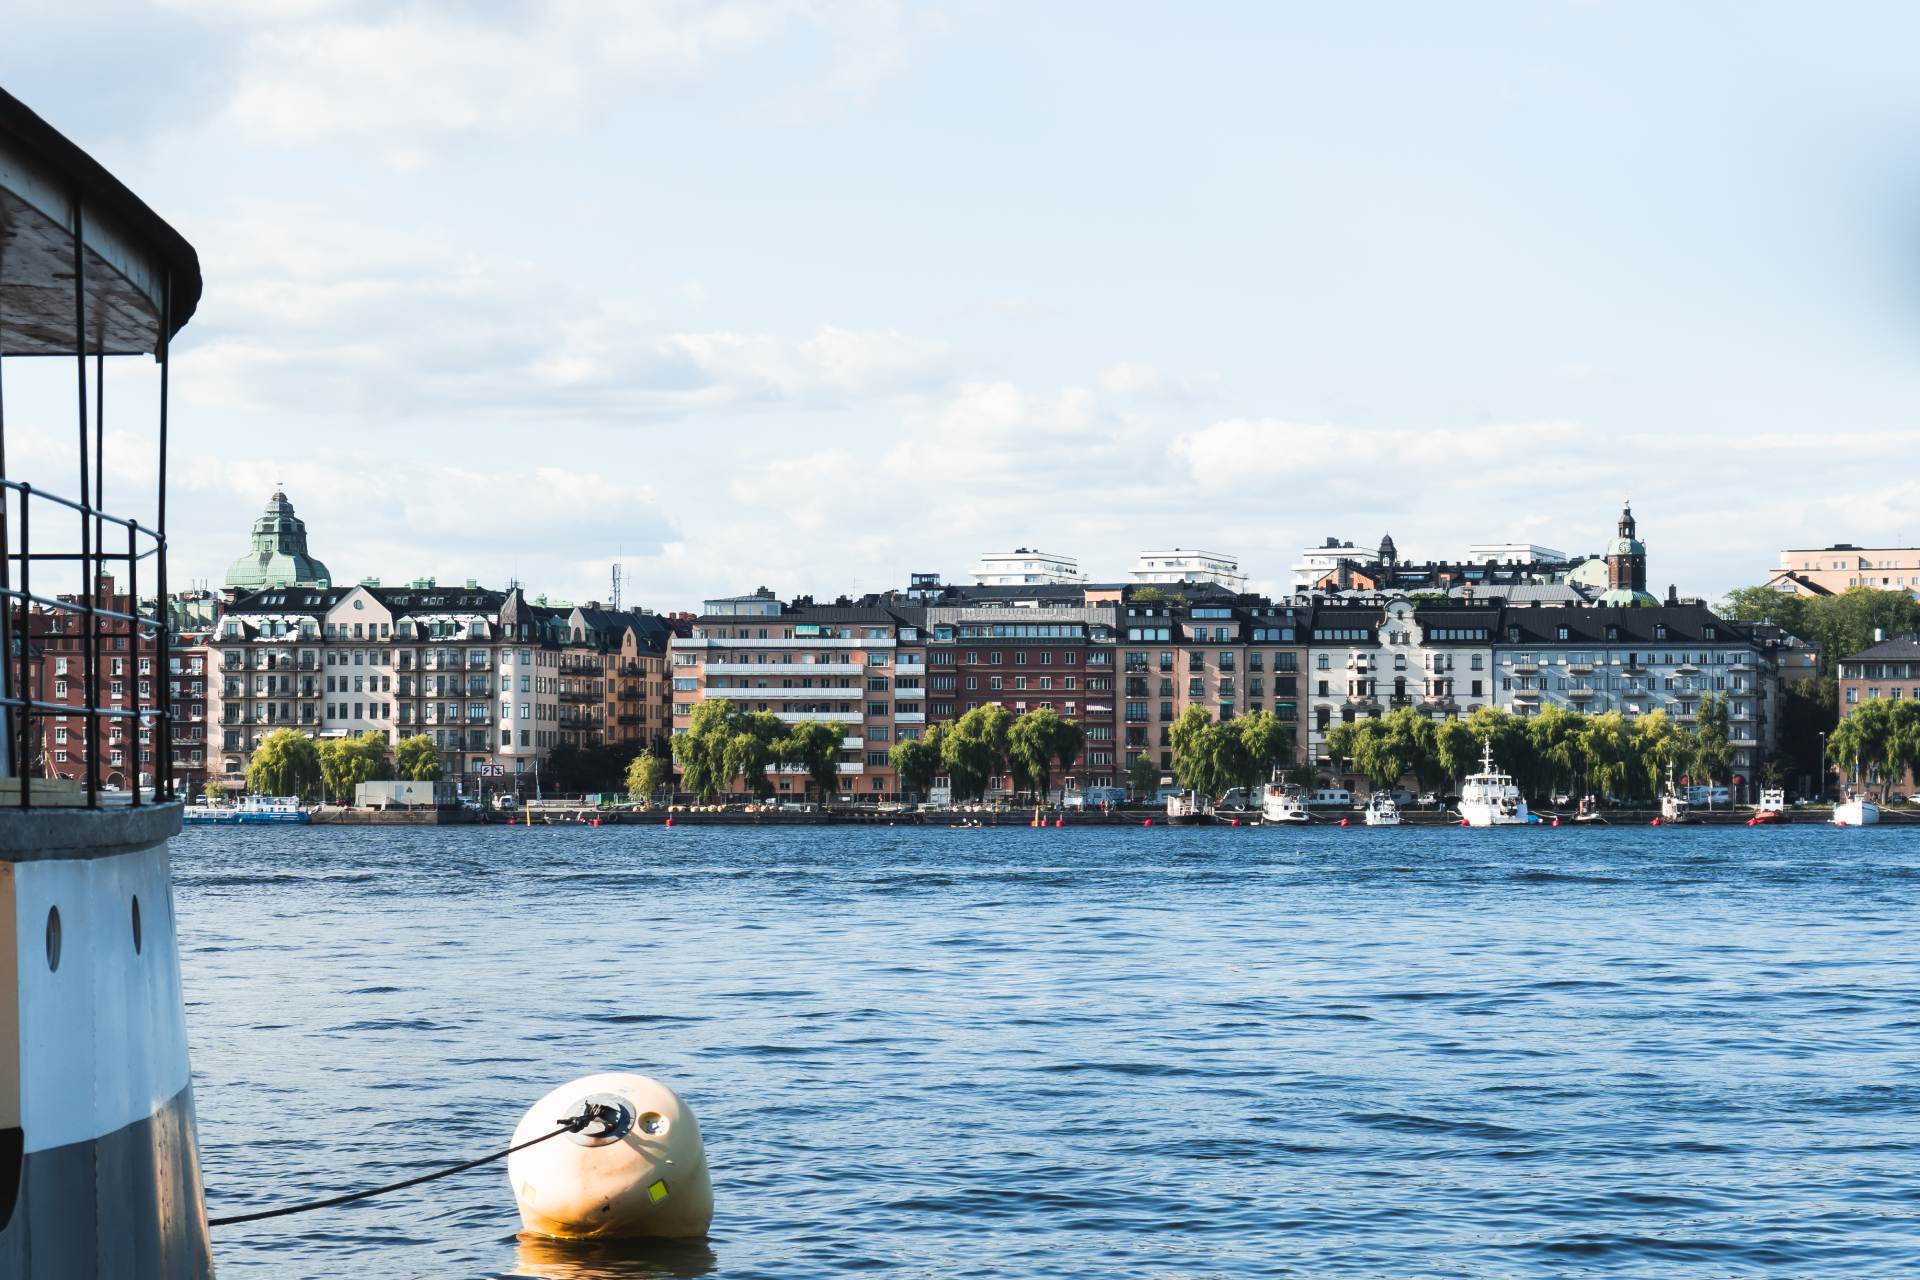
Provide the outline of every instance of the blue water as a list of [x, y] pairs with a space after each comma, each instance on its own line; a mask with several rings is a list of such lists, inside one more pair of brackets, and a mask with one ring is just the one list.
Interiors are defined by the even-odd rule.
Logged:
[[1798, 829], [1242, 830], [195, 829], [176, 841], [177, 896], [206, 1185], [215, 1214], [334, 1193], [503, 1146], [523, 1110], [555, 1084], [605, 1068], [653, 1073], [682, 1091], [706, 1131], [719, 1212], [705, 1245], [597, 1256], [524, 1245], [501, 1166], [341, 1210], [215, 1231], [223, 1277], [810, 1276], [873, 1271], [905, 1276], [1910, 1276], [1920, 1272], [1920, 831]]

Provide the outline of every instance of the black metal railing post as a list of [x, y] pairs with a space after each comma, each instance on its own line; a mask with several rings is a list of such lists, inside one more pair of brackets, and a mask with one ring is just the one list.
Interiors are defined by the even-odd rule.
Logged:
[[17, 718], [19, 729], [19, 747], [16, 762], [20, 784], [19, 804], [23, 810], [30, 805], [30, 780], [32, 761], [30, 742], [33, 727], [31, 663], [32, 640], [30, 619], [31, 581], [31, 486], [23, 483], [20, 488], [20, 611], [19, 712]]
[[[135, 736], [129, 745], [132, 755], [130, 774], [131, 804], [137, 808], [141, 802], [140, 794], [141, 734], [143, 729], [147, 730], [150, 748], [154, 746], [152, 730], [144, 721], [140, 691], [141, 617], [138, 590], [138, 523], [130, 519], [126, 522], [128, 538], [127, 589], [128, 611], [134, 618], [125, 624], [129, 640], [132, 724]], [[159, 678], [160, 673], [156, 668], [153, 678]], [[158, 602], [159, 607], [164, 608], [163, 600]], [[156, 756], [156, 783], [158, 779]]]

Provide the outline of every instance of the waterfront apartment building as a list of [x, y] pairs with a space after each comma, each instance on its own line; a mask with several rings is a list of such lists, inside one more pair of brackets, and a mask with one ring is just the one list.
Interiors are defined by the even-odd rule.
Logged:
[[[928, 714], [934, 723], [952, 722], [978, 706], [995, 703], [1016, 715], [1043, 707], [1080, 724], [1086, 737], [1080, 759], [1052, 783], [1067, 791], [1114, 784], [1117, 767], [1115, 739], [1115, 606], [1109, 603], [1046, 602], [1013, 594], [999, 599], [930, 604], [924, 610]], [[1012, 792], [1014, 779], [1005, 776], [989, 779], [988, 792]]]
[[1856, 587], [1903, 591], [1920, 596], [1920, 548], [1861, 547], [1845, 543], [1837, 543], [1823, 548], [1782, 550], [1779, 564], [1766, 585], [1787, 594], [1812, 595], [1834, 595]]
[[[1861, 706], [1876, 701], [1920, 700], [1920, 636], [1910, 635], [1891, 637], [1876, 631], [1874, 644], [1844, 658], [1837, 665], [1839, 712], [1842, 717], [1851, 714]], [[1911, 789], [1920, 784], [1909, 770], [1904, 777], [1888, 780]]]
[[492, 771], [531, 777], [554, 746], [647, 740], [646, 730], [666, 731], [665, 623], [651, 615], [549, 604], [516, 588], [507, 592], [424, 580], [405, 587], [359, 586], [274, 588], [243, 595], [228, 605], [208, 640], [209, 713], [217, 739], [214, 776], [232, 787], [243, 783], [247, 761], [262, 737], [287, 726], [317, 739], [378, 733], [390, 742], [423, 733], [437, 745], [447, 777], [464, 783]]
[[1770, 643], [1750, 625], [1718, 617], [1701, 604], [1681, 604], [1650, 608], [1508, 609], [1502, 617], [1496, 651], [1496, 704], [1521, 715], [1533, 715], [1549, 704], [1595, 714], [1617, 711], [1631, 719], [1660, 709], [1681, 725], [1696, 725], [1701, 702], [1709, 695], [1726, 700], [1736, 771], [1742, 783], [1751, 783], [1760, 764], [1773, 749], [1777, 679]]
[[[817, 605], [807, 598], [785, 604], [764, 587], [751, 594], [707, 601], [685, 637], [674, 636], [670, 648], [673, 733], [685, 733], [700, 702], [721, 698], [747, 710], [772, 713], [787, 723], [830, 722], [842, 727], [838, 798], [876, 803], [898, 801], [902, 790], [887, 754], [896, 741], [921, 735], [927, 722], [926, 647], [919, 612], [870, 601]], [[809, 780], [797, 766], [772, 766], [776, 798], [799, 801], [807, 796]], [[737, 780], [738, 794], [747, 792], [743, 780]]]
[[[87, 683], [91, 671], [99, 691], [92, 705], [140, 715], [102, 716], [91, 729], [84, 714], [45, 713], [35, 717], [40, 766], [36, 776], [85, 784], [90, 774], [101, 788], [122, 791], [156, 786], [158, 751], [169, 750], [189, 767], [180, 782], [190, 783], [192, 764], [204, 726], [205, 696], [192, 696], [193, 677], [187, 674], [182, 699], [176, 702], [171, 742], [157, 742], [160, 697], [157, 646], [151, 631], [139, 636], [123, 618], [101, 617], [90, 627], [86, 612], [37, 608], [27, 616], [29, 656], [34, 665], [31, 693], [33, 700], [82, 707], [89, 703]], [[114, 577], [102, 574], [91, 597], [82, 592], [56, 597], [64, 603], [122, 614], [136, 613], [134, 597], [118, 589]], [[173, 649], [166, 658], [188, 672], [196, 660], [185, 650]], [[90, 633], [99, 639], [90, 651], [86, 640]], [[156, 605], [148, 600], [143, 611], [151, 615]]]
[[1130, 600], [1120, 607], [1122, 769], [1144, 756], [1163, 770], [1172, 769], [1171, 727], [1190, 706], [1200, 706], [1217, 722], [1239, 714], [1269, 710], [1295, 731], [1296, 755], [1300, 747], [1301, 693], [1310, 610], [1300, 602], [1270, 600], [1197, 584], [1181, 594], [1190, 596], [1186, 603]]
[[1342, 600], [1322, 603], [1313, 609], [1308, 653], [1309, 713], [1308, 759], [1318, 768], [1344, 778], [1325, 745], [1332, 726], [1378, 716], [1408, 706], [1433, 719], [1464, 718], [1476, 708], [1496, 704], [1493, 690], [1494, 648], [1502, 611], [1498, 603], [1417, 605], [1405, 596], [1386, 596], [1365, 600]]

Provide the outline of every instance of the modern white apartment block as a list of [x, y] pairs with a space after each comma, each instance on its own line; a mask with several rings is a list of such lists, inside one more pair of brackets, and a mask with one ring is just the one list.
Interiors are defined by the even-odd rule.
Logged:
[[1176, 548], [1171, 550], [1152, 550], [1141, 552], [1129, 574], [1135, 584], [1167, 585], [1188, 582], [1211, 582], [1237, 592], [1244, 591], [1247, 579], [1235, 557], [1200, 550]]
[[1010, 586], [1056, 584], [1081, 584], [1087, 581], [1076, 559], [1035, 549], [1018, 548], [1012, 551], [983, 553], [973, 572], [976, 584], [984, 586]]
[[1464, 562], [1470, 564], [1566, 564], [1571, 558], [1564, 552], [1536, 544], [1521, 542], [1486, 542], [1470, 544]]

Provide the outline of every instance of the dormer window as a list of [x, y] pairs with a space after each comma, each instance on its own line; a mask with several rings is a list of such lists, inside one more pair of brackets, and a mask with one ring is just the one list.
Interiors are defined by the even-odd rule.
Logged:
[[1616, 641], [1620, 639], [1619, 628], [1617, 624], [1609, 624], [1606, 628], [1606, 638], [1610, 641]]
[[1665, 624], [1656, 624], [1654, 631], [1654, 638], [1663, 640], [1668, 638], [1668, 629]]
[[1518, 625], [1510, 625], [1507, 629], [1507, 638], [1509, 643], [1518, 643], [1520, 639], [1520, 629]]
[[1713, 625], [1705, 625], [1702, 634], [1704, 640], [1712, 641], [1717, 639], [1717, 627]]
[[1561, 641], [1567, 641], [1570, 637], [1570, 632], [1568, 627], [1564, 626], [1557, 627], [1557, 639]]

